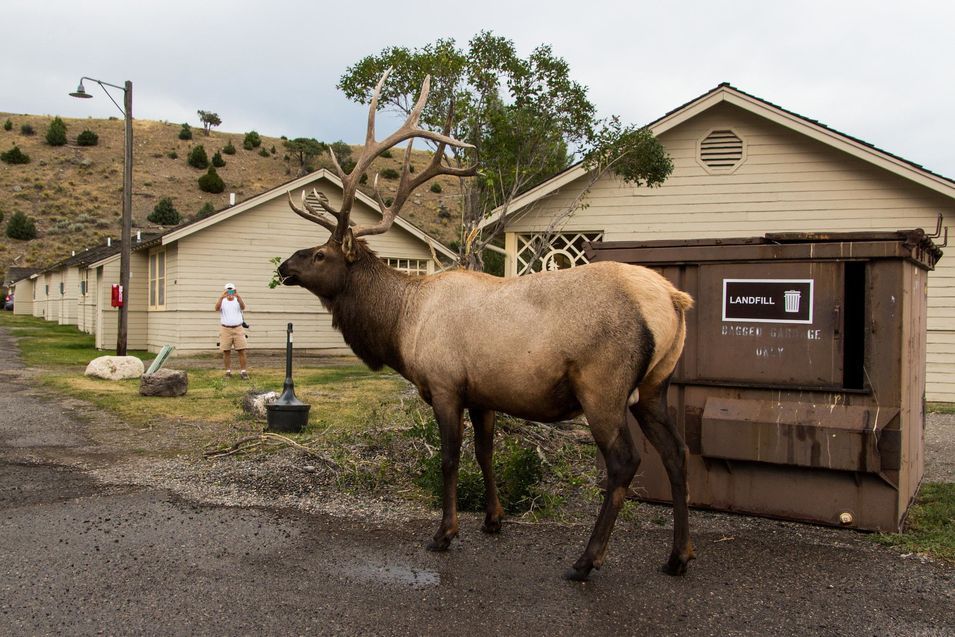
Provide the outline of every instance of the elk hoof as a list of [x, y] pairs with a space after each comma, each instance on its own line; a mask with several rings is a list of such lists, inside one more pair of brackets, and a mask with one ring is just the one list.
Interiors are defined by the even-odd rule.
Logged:
[[443, 536], [438, 538], [437, 537], [429, 541], [426, 547], [427, 550], [433, 552], [443, 552], [448, 550], [452, 537]]
[[589, 580], [589, 575], [591, 570], [589, 567], [581, 568], [575, 566], [566, 570], [563, 576], [566, 580], [583, 582]]
[[688, 561], [677, 556], [671, 556], [667, 563], [660, 566], [660, 571], [671, 576], [681, 576], [686, 574]]
[[485, 520], [481, 528], [482, 532], [489, 534], [496, 534], [500, 532], [502, 527], [502, 523], [500, 519], [495, 520]]

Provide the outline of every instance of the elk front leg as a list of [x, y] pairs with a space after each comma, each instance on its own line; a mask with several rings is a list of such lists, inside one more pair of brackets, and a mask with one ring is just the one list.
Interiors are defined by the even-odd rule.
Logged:
[[640, 462], [639, 453], [634, 445], [621, 413], [612, 424], [606, 420], [597, 420], [586, 414], [595, 440], [605, 460], [607, 473], [607, 481], [604, 499], [593, 531], [584, 553], [565, 574], [566, 579], [578, 581], [586, 581], [592, 568], [600, 568], [604, 560], [610, 536], [616, 519], [626, 497], [629, 486]]
[[674, 528], [673, 547], [668, 561], [661, 567], [662, 571], [670, 575], [684, 575], [687, 569], [688, 562], [695, 557], [689, 533], [686, 446], [680, 434], [676, 429], [669, 415], [666, 395], [668, 382], [654, 390], [640, 387], [640, 401], [630, 409], [638, 421], [644, 434], [660, 455], [670, 482], [673, 511]]
[[463, 409], [455, 402], [435, 398], [432, 402], [440, 433], [442, 461], [441, 465], [443, 482], [442, 497], [442, 521], [432, 540], [427, 547], [430, 551], [443, 551], [447, 549], [452, 539], [458, 535], [459, 528], [457, 512], [457, 490], [458, 472], [463, 429]]
[[470, 408], [469, 412], [474, 430], [475, 448], [475, 455], [482, 472], [485, 489], [485, 500], [486, 514], [482, 530], [487, 533], [498, 533], [501, 528], [501, 521], [504, 512], [499, 500], [492, 464], [493, 450], [493, 440], [495, 424], [495, 411]]

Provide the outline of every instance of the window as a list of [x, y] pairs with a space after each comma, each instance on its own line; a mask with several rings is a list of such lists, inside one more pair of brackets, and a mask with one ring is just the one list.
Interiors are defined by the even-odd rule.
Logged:
[[586, 243], [602, 239], [603, 231], [558, 233], [550, 236], [549, 241], [544, 234], [517, 234], [516, 273], [522, 275], [540, 271], [565, 269], [589, 263], [584, 253]]
[[88, 283], [89, 273], [87, 269], [84, 273], [84, 278], [80, 282], [80, 292], [81, 296], [86, 296], [88, 293]]
[[59, 284], [59, 292], [61, 296], [64, 295], [65, 288], [64, 286], [64, 282], [61, 281]]
[[427, 275], [428, 261], [424, 259], [390, 258], [387, 257], [382, 259], [386, 264], [395, 269], [402, 272], [413, 275]]
[[745, 159], [745, 148], [743, 140], [733, 131], [728, 129], [712, 130], [698, 143], [698, 152], [697, 161], [709, 172], [715, 174], [732, 173]]
[[165, 307], [165, 282], [166, 278], [165, 271], [166, 265], [165, 261], [166, 253], [165, 249], [161, 249], [149, 254], [149, 309], [160, 309]]

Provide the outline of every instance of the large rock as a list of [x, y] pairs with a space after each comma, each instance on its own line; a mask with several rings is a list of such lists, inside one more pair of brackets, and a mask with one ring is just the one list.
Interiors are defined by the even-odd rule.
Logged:
[[279, 396], [275, 391], [271, 391], [262, 393], [255, 390], [249, 390], [242, 399], [242, 406], [244, 410], [255, 418], [264, 421], [267, 417], [267, 411], [266, 406], [276, 400]]
[[144, 370], [144, 364], [139, 358], [131, 356], [103, 356], [95, 359], [89, 363], [85, 371], [85, 375], [110, 380], [119, 380], [137, 378], [142, 377]]
[[151, 374], [146, 374], [141, 377], [140, 390], [140, 394], [144, 396], [156, 396], [171, 397], [180, 396], [186, 394], [188, 386], [188, 377], [186, 371], [162, 368]]

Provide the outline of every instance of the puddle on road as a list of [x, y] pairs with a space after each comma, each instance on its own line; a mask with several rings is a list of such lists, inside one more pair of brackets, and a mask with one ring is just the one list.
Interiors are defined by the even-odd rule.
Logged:
[[440, 574], [429, 570], [415, 569], [399, 565], [380, 565], [369, 563], [347, 565], [345, 570], [347, 574], [362, 580], [419, 589], [428, 588], [440, 585]]

